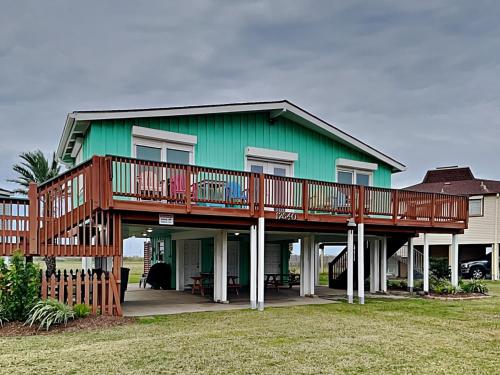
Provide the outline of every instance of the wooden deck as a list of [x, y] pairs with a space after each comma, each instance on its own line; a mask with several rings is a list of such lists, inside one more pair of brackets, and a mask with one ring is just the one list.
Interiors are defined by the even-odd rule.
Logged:
[[317, 230], [331, 231], [345, 227], [349, 218], [378, 230], [390, 231], [458, 233], [468, 227], [468, 197], [341, 184], [336, 183], [195, 166], [146, 161], [114, 156], [96, 156], [40, 186], [33, 184], [30, 188], [28, 200], [0, 198], [0, 255], [9, 255], [18, 248], [26, 255], [73, 256], [121, 256], [121, 226], [123, 221], [157, 220], [160, 213], [174, 214], [176, 224], [197, 225], [246, 226], [263, 216], [274, 230], [312, 231]]

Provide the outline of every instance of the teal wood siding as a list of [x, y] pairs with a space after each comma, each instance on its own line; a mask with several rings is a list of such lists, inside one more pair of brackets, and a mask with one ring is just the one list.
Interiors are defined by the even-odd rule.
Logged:
[[373, 186], [391, 187], [391, 168], [374, 158], [284, 118], [279, 118], [273, 125], [269, 121], [268, 113], [242, 113], [240, 114], [187, 116], [175, 117], [94, 121], [84, 139], [83, 148], [84, 160], [94, 155], [102, 155], [109, 154], [123, 156], [132, 156], [132, 127], [136, 125], [149, 128], [194, 135], [198, 136], [198, 142], [195, 148], [195, 164], [210, 167], [244, 170], [245, 148], [250, 146], [298, 153], [299, 159], [294, 164], [294, 176], [320, 180], [335, 181], [335, 161], [339, 158], [378, 163], [379, 167], [374, 173]]

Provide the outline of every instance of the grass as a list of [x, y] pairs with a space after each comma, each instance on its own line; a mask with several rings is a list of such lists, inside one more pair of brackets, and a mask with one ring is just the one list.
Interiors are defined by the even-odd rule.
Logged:
[[478, 300], [449, 302], [434, 300], [415, 299], [395, 300], [369, 299], [364, 306], [343, 303], [285, 308], [270, 308], [262, 312], [246, 310], [225, 312], [185, 314], [141, 319], [135, 324], [103, 330], [45, 336], [0, 339], [0, 360], [2, 373], [107, 373], [114, 374], [135, 373], [139, 374], [162, 373], [365, 373], [466, 374], [498, 373], [500, 346], [500, 283], [489, 283], [492, 298]]

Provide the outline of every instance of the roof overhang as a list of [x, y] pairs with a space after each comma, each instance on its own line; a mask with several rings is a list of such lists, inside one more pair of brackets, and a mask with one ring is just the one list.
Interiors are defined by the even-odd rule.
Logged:
[[271, 120], [280, 117], [287, 118], [304, 126], [342, 143], [348, 145], [381, 161], [390, 166], [393, 172], [398, 172], [406, 170], [405, 165], [346, 133], [286, 100], [280, 101], [245, 103], [180, 107], [122, 110], [86, 111], [76, 111], [68, 114], [62, 136], [59, 145], [57, 153], [58, 158], [64, 162], [67, 155], [71, 155], [74, 146], [87, 129], [91, 121], [97, 120], [143, 118], [150, 117], [166, 117], [247, 112], [269, 112]]

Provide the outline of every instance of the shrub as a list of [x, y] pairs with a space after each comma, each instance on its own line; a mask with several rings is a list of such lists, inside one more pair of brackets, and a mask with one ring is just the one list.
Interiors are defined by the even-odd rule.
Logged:
[[430, 278], [430, 282], [429, 284], [430, 290], [438, 294], [451, 294], [451, 293], [454, 288], [449, 280], [445, 278], [437, 278], [433, 276], [433, 277]]
[[33, 306], [29, 313], [29, 317], [25, 324], [32, 326], [35, 324], [39, 326], [39, 329], [45, 328], [47, 331], [53, 325], [60, 324], [64, 324], [66, 325], [69, 319], [74, 319], [75, 313], [71, 307], [54, 299], [48, 299], [46, 300], [41, 300]]
[[25, 320], [30, 310], [39, 299], [40, 283], [39, 272], [39, 268], [31, 262], [26, 262], [21, 253], [17, 252], [12, 256], [10, 265], [6, 266], [4, 261], [0, 258], [0, 304], [4, 311], [4, 318], [12, 320]]
[[76, 318], [84, 318], [90, 315], [91, 311], [91, 307], [85, 304], [77, 304], [73, 306], [73, 310]]
[[450, 276], [450, 269], [449, 265], [448, 260], [447, 258], [430, 258], [429, 264], [430, 274], [430, 275], [435, 277], [438, 279], [442, 279], [449, 278]]
[[488, 288], [486, 284], [477, 279], [472, 279], [474, 280], [467, 281], [463, 281], [461, 282], [461, 286], [462, 290], [466, 293], [478, 293], [485, 294], [488, 292]]

